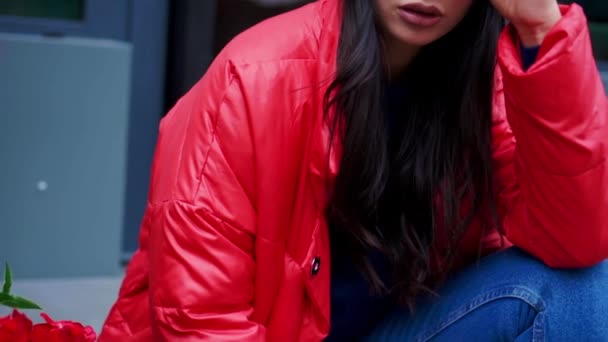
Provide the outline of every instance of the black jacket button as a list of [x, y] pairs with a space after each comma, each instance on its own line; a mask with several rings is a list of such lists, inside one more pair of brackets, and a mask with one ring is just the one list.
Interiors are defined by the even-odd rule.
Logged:
[[319, 273], [321, 264], [321, 260], [320, 257], [314, 257], [312, 261], [311, 268], [311, 276], [314, 277]]

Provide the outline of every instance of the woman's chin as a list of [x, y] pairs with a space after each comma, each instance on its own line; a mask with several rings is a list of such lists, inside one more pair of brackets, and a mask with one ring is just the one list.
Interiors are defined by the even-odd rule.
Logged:
[[408, 30], [408, 32], [402, 32], [394, 35], [395, 39], [400, 43], [406, 46], [410, 46], [423, 47], [430, 44], [439, 39], [441, 35], [434, 32], [414, 32]]

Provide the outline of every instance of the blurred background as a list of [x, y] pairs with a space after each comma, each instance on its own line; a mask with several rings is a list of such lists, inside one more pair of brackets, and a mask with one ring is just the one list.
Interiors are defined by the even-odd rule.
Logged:
[[[137, 235], [146, 200], [150, 169], [159, 121], [176, 100], [198, 80], [214, 57], [228, 41], [241, 31], [262, 20], [310, 1], [296, 0], [0, 0], [0, 223], [0, 262], [7, 261], [11, 264], [15, 278], [14, 292], [38, 301], [54, 318], [78, 320], [99, 330], [119, 287], [124, 265], [137, 247]], [[608, 0], [585, 0], [579, 2], [589, 15], [593, 42], [598, 65], [608, 77], [608, 25]]]

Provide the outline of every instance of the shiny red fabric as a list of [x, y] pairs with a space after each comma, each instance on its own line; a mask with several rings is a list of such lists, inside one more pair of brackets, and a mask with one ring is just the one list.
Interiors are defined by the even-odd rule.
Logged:
[[[199, 83], [179, 101], [162, 122], [153, 168], [149, 200], [141, 228], [140, 247], [129, 265], [118, 299], [109, 315], [99, 341], [320, 341], [329, 331], [330, 248], [324, 209], [328, 203], [326, 184], [333, 181], [339, 166], [340, 149], [335, 149], [327, 159], [329, 131], [323, 120], [323, 97], [330, 77], [335, 71], [340, 16], [338, 0], [322, 0], [265, 22], [241, 34], [225, 48]], [[608, 113], [605, 93], [593, 59], [585, 18], [580, 6], [562, 7], [564, 17], [544, 41], [537, 62], [527, 71], [523, 71], [514, 29], [508, 27], [500, 38], [495, 105], [494, 144], [495, 178], [499, 208], [506, 239], [554, 267], [582, 267], [592, 265], [608, 257], [608, 165]], [[502, 248], [497, 230], [482, 235], [478, 224], [472, 224], [459, 252], [464, 260], [474, 260], [481, 240], [485, 254]], [[313, 260], [320, 260], [318, 272], [312, 272]]]

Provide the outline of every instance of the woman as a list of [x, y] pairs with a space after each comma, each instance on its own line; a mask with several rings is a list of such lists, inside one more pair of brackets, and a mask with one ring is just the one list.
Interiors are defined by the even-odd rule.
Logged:
[[[554, 340], [602, 340], [608, 337], [608, 301], [601, 289], [608, 281], [608, 265], [600, 263], [608, 256], [608, 166], [608, 111], [605, 93], [593, 60], [584, 14], [578, 5], [559, 7], [555, 0], [322, 0], [260, 24], [239, 36], [225, 48], [199, 83], [180, 100], [161, 124], [150, 192], [138, 249], [130, 264], [119, 295], [102, 332], [101, 341], [239, 341], [400, 340]], [[503, 30], [503, 17], [511, 23]]]

